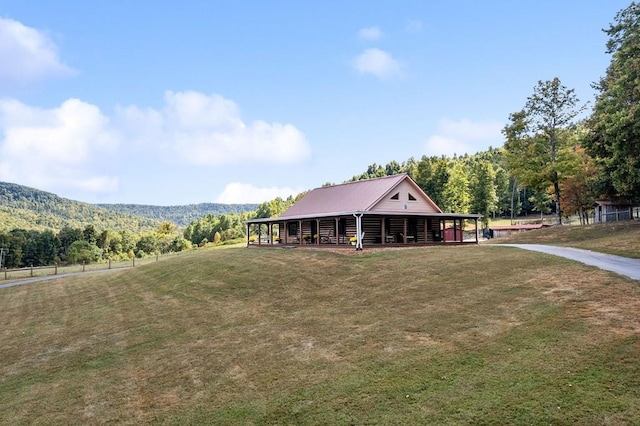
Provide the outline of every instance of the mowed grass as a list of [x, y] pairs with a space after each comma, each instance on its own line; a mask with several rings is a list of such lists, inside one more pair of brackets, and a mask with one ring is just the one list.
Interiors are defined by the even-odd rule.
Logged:
[[464, 247], [429, 247], [368, 252], [356, 256], [310, 249], [255, 249], [206, 250], [125, 271], [63, 279], [1, 290], [0, 424], [19, 424], [317, 424], [640, 424], [640, 293], [638, 282], [553, 256], [501, 247], [468, 246]]
[[517, 243], [554, 245], [567, 246], [598, 251], [605, 253], [635, 258], [640, 258], [640, 221], [617, 222], [579, 226], [557, 226], [524, 232], [505, 237], [497, 238], [489, 241], [489, 243]]

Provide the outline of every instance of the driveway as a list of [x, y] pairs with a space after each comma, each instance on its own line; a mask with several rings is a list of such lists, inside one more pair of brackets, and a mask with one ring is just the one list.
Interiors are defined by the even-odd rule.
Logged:
[[562, 257], [600, 268], [604, 270], [611, 271], [636, 280], [640, 280], [640, 259], [636, 259], [606, 254], [576, 248], [531, 244], [491, 244], [490, 246], [498, 246], [513, 247], [545, 253]]

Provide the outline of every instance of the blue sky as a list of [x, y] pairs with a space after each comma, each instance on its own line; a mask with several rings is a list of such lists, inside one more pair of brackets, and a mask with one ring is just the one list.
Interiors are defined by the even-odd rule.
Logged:
[[594, 100], [591, 84], [603, 76], [610, 59], [605, 53], [606, 34], [601, 32], [630, 1], [610, 0], [464, 1], [208, 1], [59, 1], [0, 0], [0, 180], [35, 187], [72, 199], [89, 202], [173, 205], [205, 202], [252, 203], [290, 195], [330, 182], [339, 183], [366, 170], [367, 165], [434, 155], [470, 154], [504, 144], [500, 131], [511, 112], [521, 109], [538, 81], [558, 77], [585, 102]]

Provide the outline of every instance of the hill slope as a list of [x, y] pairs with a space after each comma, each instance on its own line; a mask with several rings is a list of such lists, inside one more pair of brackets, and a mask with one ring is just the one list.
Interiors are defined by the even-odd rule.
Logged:
[[426, 247], [349, 255], [321, 250], [244, 249], [196, 250], [155, 263], [107, 274], [84, 275], [2, 290], [0, 310], [7, 319], [0, 330], [3, 352], [0, 368], [0, 424], [153, 423], [194, 424], [482, 424], [538, 424], [640, 424], [639, 360], [640, 289], [630, 280], [560, 258], [499, 247], [468, 246], [464, 247]]
[[157, 228], [160, 220], [120, 213], [87, 203], [67, 199], [48, 192], [12, 183], [0, 182], [0, 232], [17, 228], [43, 230], [59, 230], [65, 227], [83, 227], [89, 224], [93, 225], [98, 229], [124, 230], [136, 232]]
[[200, 203], [196, 204], [173, 206], [163, 206], [128, 204], [96, 204], [102, 208], [119, 213], [145, 217], [160, 221], [169, 221], [174, 223], [179, 226], [186, 226], [193, 221], [198, 219], [208, 214], [220, 215], [225, 214], [253, 211], [258, 208], [258, 204], [231, 204], [209, 203]]

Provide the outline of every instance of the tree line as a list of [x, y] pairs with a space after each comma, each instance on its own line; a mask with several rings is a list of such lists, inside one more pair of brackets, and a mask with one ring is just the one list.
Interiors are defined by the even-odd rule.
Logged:
[[154, 219], [160, 221], [166, 221], [174, 223], [180, 227], [186, 227], [192, 222], [210, 214], [217, 216], [225, 214], [234, 214], [257, 210], [258, 204], [232, 204], [210, 203], [195, 204], [171, 206], [163, 206], [132, 204], [97, 204], [97, 206], [105, 209], [123, 214]]
[[61, 264], [91, 263], [109, 259], [114, 260], [183, 251], [192, 247], [191, 243], [182, 236], [173, 223], [168, 222], [162, 222], [157, 230], [137, 234], [124, 230], [119, 231], [107, 230], [99, 231], [92, 225], [88, 225], [83, 228], [76, 228], [66, 227], [57, 232], [50, 230], [41, 231], [35, 230], [16, 229], [0, 232], [0, 246], [3, 250], [2, 266], [9, 268], [33, 267]]
[[184, 232], [184, 237], [194, 245], [204, 246], [209, 243], [219, 244], [222, 243], [234, 242], [246, 238], [246, 230], [244, 224], [246, 220], [257, 218], [266, 218], [279, 216], [296, 201], [302, 197], [305, 193], [300, 193], [296, 197], [290, 196], [285, 199], [278, 197], [272, 200], [260, 203], [255, 211], [250, 212], [223, 214], [222, 215], [208, 214], [190, 223], [186, 228]]
[[434, 202], [446, 212], [459, 213], [479, 213], [484, 216], [483, 220], [486, 226], [490, 218], [509, 216], [532, 215], [539, 213], [547, 213], [547, 200], [537, 201], [541, 197], [530, 189], [519, 184], [511, 175], [507, 167], [504, 148], [490, 148], [486, 151], [475, 154], [449, 157], [445, 156], [423, 156], [418, 160], [412, 157], [402, 162], [392, 161], [385, 165], [371, 164], [363, 174], [353, 176], [349, 181], [354, 181], [405, 173], [409, 175]]

